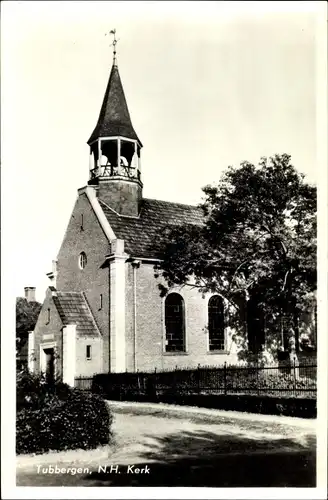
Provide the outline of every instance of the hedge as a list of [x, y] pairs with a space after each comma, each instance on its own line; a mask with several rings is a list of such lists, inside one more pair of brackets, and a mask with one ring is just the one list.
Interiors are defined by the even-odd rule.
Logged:
[[[167, 394], [158, 396], [153, 402], [159, 402], [169, 404], [183, 405], [214, 409], [218, 409], [259, 414], [278, 415], [312, 419], [317, 417], [317, 404], [315, 399], [306, 397], [302, 398], [262, 396], [246, 395], [212, 395], [208, 394], [194, 395], [171, 395]], [[149, 402], [151, 398], [141, 398], [137, 401]], [[136, 397], [129, 400], [135, 401]]]
[[[73, 449], [92, 449], [110, 442], [111, 434], [112, 416], [107, 404], [100, 396], [73, 389], [61, 383], [47, 384], [43, 379], [27, 375], [18, 381], [17, 394], [16, 437], [16, 450], [17, 454], [36, 453]], [[23, 394], [24, 387], [29, 389]], [[36, 398], [39, 393], [39, 400]]]
[[61, 399], [65, 399], [72, 393], [72, 388], [60, 381], [55, 381], [55, 383], [48, 384], [44, 376], [36, 375], [24, 370], [18, 372], [16, 375], [16, 403], [17, 411], [24, 409], [41, 409], [48, 401], [51, 398], [55, 395]]

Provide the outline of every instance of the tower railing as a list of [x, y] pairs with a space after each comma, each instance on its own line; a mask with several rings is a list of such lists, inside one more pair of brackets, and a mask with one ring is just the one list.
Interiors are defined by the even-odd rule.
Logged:
[[141, 180], [141, 172], [137, 168], [130, 166], [122, 165], [118, 166], [106, 165], [107, 166], [96, 167], [90, 171], [91, 176], [91, 180], [96, 178], [103, 177], [128, 177], [126, 178]]

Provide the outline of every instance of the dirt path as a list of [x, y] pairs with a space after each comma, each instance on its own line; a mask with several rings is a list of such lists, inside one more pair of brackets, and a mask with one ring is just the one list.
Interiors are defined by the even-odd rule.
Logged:
[[[216, 418], [215, 422], [209, 422], [199, 417], [185, 415], [179, 418], [161, 413], [151, 414], [133, 414], [126, 408], [115, 408], [114, 432], [115, 438], [111, 447], [89, 452], [80, 451], [43, 455], [39, 457], [18, 457], [17, 486], [189, 486], [234, 487], [252, 486], [297, 487], [315, 486], [315, 433], [311, 425], [303, 426], [293, 425], [293, 418], [288, 426], [285, 422], [252, 420], [248, 418]], [[44, 467], [62, 468], [66, 467], [88, 467], [81, 473], [41, 473]]]

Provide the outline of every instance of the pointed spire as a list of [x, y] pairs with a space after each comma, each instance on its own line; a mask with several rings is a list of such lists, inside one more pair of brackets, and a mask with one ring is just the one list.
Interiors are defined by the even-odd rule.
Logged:
[[113, 48], [113, 63], [108, 83], [99, 116], [97, 124], [88, 142], [89, 145], [95, 140], [100, 137], [121, 136], [131, 139], [137, 140], [141, 144], [132, 124], [123, 88], [118, 69], [116, 55], [116, 45], [117, 41], [115, 37], [116, 30], [113, 30], [109, 33], [114, 35]]

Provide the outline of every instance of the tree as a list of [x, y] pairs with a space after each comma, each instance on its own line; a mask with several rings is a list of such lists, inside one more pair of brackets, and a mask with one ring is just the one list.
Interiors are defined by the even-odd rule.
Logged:
[[[200, 292], [216, 292], [229, 302], [236, 313], [231, 320], [243, 339], [252, 322], [258, 325], [262, 322], [266, 324], [266, 339], [270, 338], [271, 345], [286, 347], [288, 334], [294, 331], [297, 344], [300, 313], [316, 288], [316, 188], [304, 182], [304, 175], [298, 173], [291, 163], [291, 157], [285, 153], [268, 158], [262, 158], [257, 167], [248, 162], [243, 162], [238, 168], [229, 167], [217, 185], [202, 188], [205, 196], [201, 205], [204, 213], [204, 223], [200, 225], [170, 226], [164, 231], [162, 260], [155, 268], [155, 274], [164, 278], [167, 285], [159, 285], [162, 295], [173, 285], [184, 285], [198, 288]], [[257, 339], [255, 350], [263, 343], [263, 339]]]
[[16, 300], [16, 352], [19, 353], [28, 340], [28, 332], [33, 330], [37, 321], [42, 306], [39, 302], [33, 301], [28, 301], [24, 298], [18, 297]]

